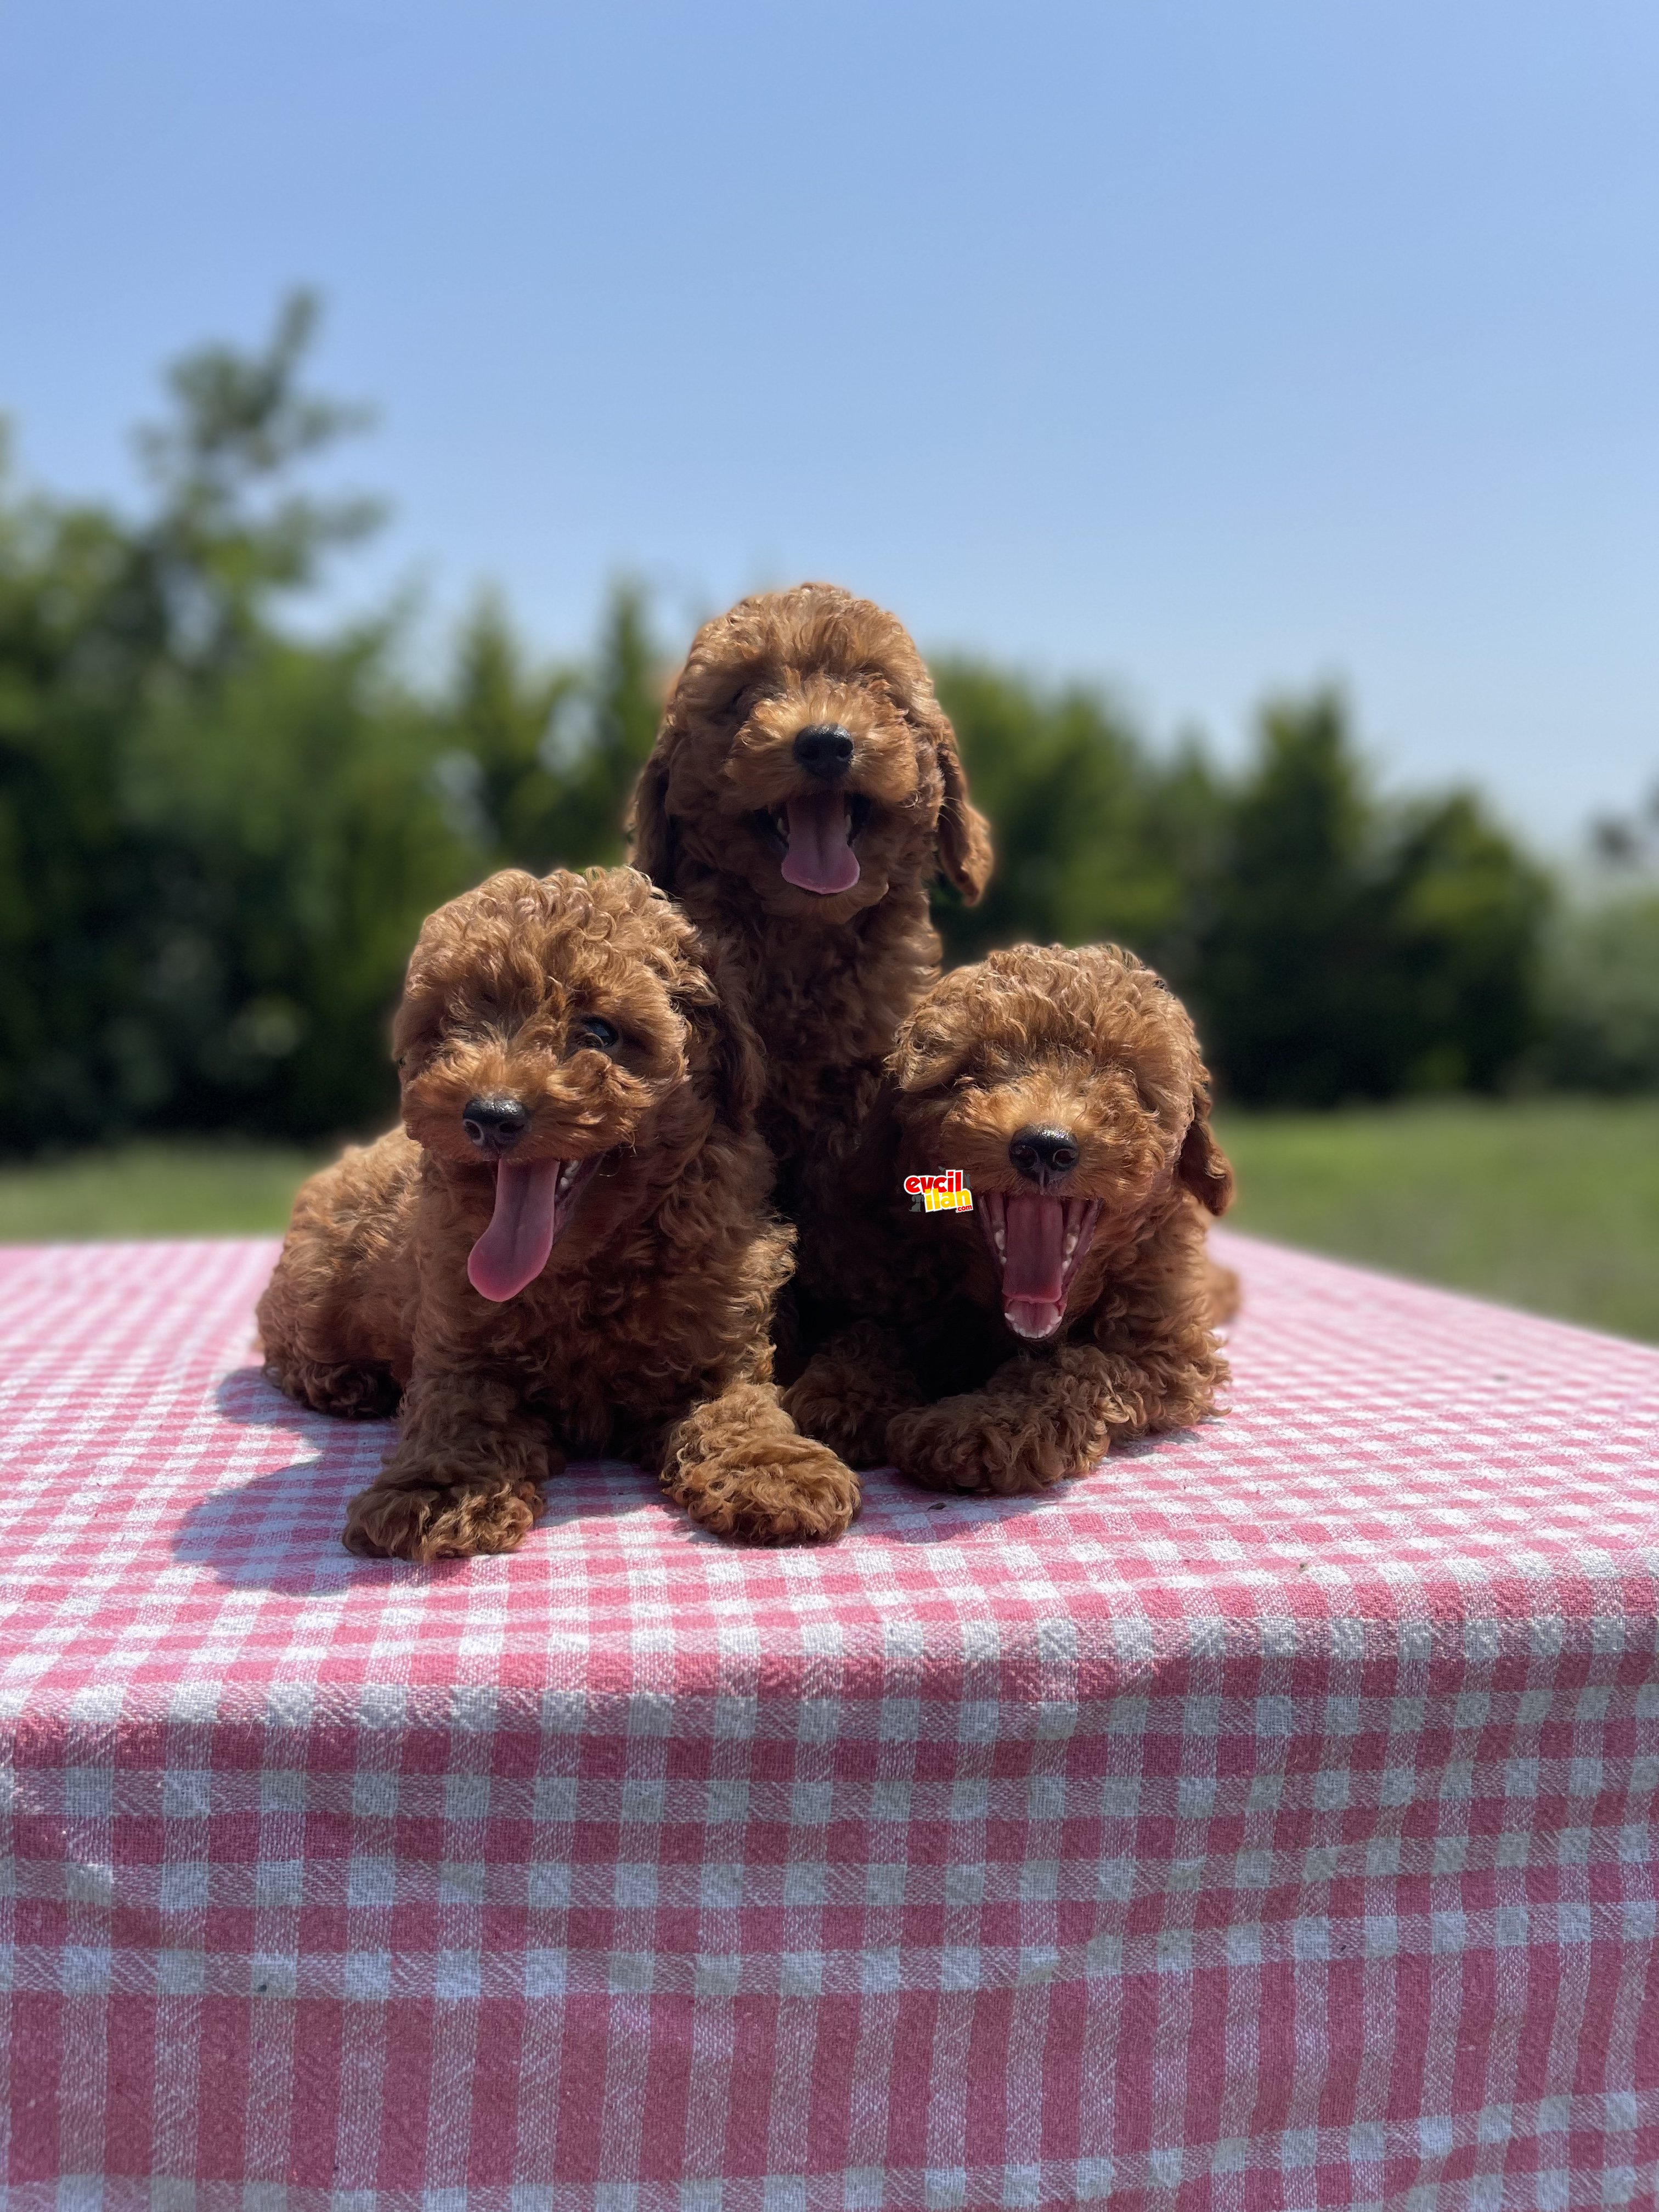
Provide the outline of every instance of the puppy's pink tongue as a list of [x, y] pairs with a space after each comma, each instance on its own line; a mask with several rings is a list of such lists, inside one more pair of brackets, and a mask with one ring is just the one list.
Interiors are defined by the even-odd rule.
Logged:
[[1005, 1317], [1010, 1328], [1024, 1337], [1039, 1339], [1053, 1334], [1064, 1316], [1063, 1243], [1065, 1207], [1063, 1199], [1013, 1194], [1006, 1200], [1005, 1224], [1006, 1256], [1001, 1276]]
[[850, 890], [860, 879], [860, 863], [849, 843], [848, 811], [844, 794], [837, 789], [787, 801], [788, 844], [781, 868], [784, 879], [794, 886], [823, 896]]
[[556, 1184], [563, 1162], [554, 1158], [520, 1165], [503, 1161], [497, 1169], [495, 1206], [490, 1224], [471, 1249], [467, 1264], [468, 1279], [480, 1295], [495, 1303], [512, 1299], [542, 1272], [550, 1252], [556, 1226]]

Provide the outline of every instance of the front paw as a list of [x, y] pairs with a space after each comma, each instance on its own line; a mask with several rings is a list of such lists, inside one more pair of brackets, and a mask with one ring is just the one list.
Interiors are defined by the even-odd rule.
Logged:
[[857, 1405], [836, 1383], [822, 1379], [810, 1369], [782, 1394], [781, 1405], [803, 1436], [818, 1441], [850, 1466], [866, 1468], [882, 1464], [885, 1455], [884, 1435], [892, 1409], [890, 1404], [875, 1407]]
[[695, 1452], [684, 1452], [663, 1476], [664, 1486], [697, 1524], [717, 1534], [766, 1546], [830, 1540], [843, 1534], [860, 1509], [860, 1492], [857, 1478], [830, 1449], [793, 1431], [770, 1426], [759, 1435], [707, 1437]]
[[1087, 1472], [1092, 1455], [1081, 1454], [1024, 1403], [1001, 1404], [982, 1394], [966, 1394], [896, 1415], [889, 1424], [885, 1437], [888, 1456], [905, 1477], [931, 1489], [1010, 1496], [1042, 1492], [1068, 1477]]
[[674, 1494], [693, 1520], [714, 1534], [753, 1543], [775, 1546], [833, 1540], [844, 1534], [859, 1510], [861, 1495], [857, 1478], [828, 1448], [799, 1437], [784, 1448], [708, 1459], [675, 1485]]
[[438, 1559], [512, 1552], [522, 1542], [544, 1506], [538, 1489], [526, 1481], [505, 1479], [492, 1482], [468, 1481], [449, 1486], [370, 1486], [351, 1500], [342, 1539], [347, 1548], [360, 1555], [392, 1557], [425, 1564]]

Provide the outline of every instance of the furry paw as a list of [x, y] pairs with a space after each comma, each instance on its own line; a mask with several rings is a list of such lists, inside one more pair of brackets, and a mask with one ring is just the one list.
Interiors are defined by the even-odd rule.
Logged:
[[663, 1469], [662, 1486], [700, 1525], [715, 1534], [771, 1545], [834, 1539], [845, 1532], [860, 1507], [860, 1486], [856, 1477], [829, 1448], [800, 1434], [779, 1407], [775, 1392], [762, 1386], [740, 1386], [696, 1408], [678, 1428]]
[[820, 1442], [851, 1466], [867, 1467], [882, 1464], [885, 1456], [884, 1437], [892, 1410], [888, 1405], [872, 1408], [850, 1404], [836, 1389], [819, 1387], [811, 1368], [783, 1393], [781, 1404], [802, 1435]]
[[921, 1394], [913, 1376], [896, 1360], [885, 1332], [862, 1325], [837, 1336], [814, 1353], [799, 1376], [782, 1392], [781, 1406], [800, 1432], [823, 1443], [852, 1467], [871, 1467], [884, 1462], [887, 1425], [896, 1412], [920, 1402]]
[[506, 1553], [516, 1549], [544, 1507], [540, 1492], [527, 1481], [504, 1480], [491, 1483], [467, 1482], [447, 1487], [371, 1486], [350, 1501], [343, 1540], [347, 1548], [361, 1555], [394, 1557], [422, 1563], [442, 1558]]
[[1058, 1431], [1025, 1401], [1000, 1401], [983, 1392], [947, 1398], [933, 1406], [903, 1412], [888, 1424], [887, 1453], [902, 1474], [922, 1486], [937, 1490], [1014, 1495], [1042, 1492], [1068, 1477], [1085, 1473], [1099, 1454], [1084, 1440]]
[[290, 1396], [317, 1411], [333, 1415], [362, 1419], [385, 1418], [396, 1412], [402, 1392], [386, 1367], [370, 1364], [329, 1364], [298, 1360], [284, 1361], [273, 1357], [267, 1359], [264, 1370], [268, 1379]]
[[706, 1462], [666, 1486], [695, 1522], [712, 1533], [758, 1544], [775, 1545], [833, 1540], [845, 1532], [860, 1508], [858, 1478], [830, 1450], [810, 1439], [796, 1437], [771, 1449]]

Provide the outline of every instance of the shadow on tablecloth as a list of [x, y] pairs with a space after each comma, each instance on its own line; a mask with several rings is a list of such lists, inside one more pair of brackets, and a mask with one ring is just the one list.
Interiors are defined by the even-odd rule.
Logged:
[[[228, 1476], [187, 1507], [171, 1540], [174, 1558], [233, 1587], [308, 1593], [414, 1577], [424, 1582], [464, 1579], [477, 1570], [474, 1561], [446, 1561], [422, 1567], [354, 1558], [339, 1542], [348, 1501], [372, 1480], [392, 1447], [395, 1419], [356, 1420], [316, 1413], [289, 1399], [251, 1365], [225, 1374], [214, 1389], [215, 1411], [227, 1427], [262, 1433], [278, 1463], [262, 1465], [241, 1441], [228, 1441]], [[603, 1547], [636, 1540], [623, 1525], [649, 1516], [651, 1547], [672, 1560], [678, 1553], [754, 1556], [697, 1528], [664, 1499], [651, 1477], [617, 1462], [575, 1463], [548, 1486], [545, 1512], [518, 1558], [526, 1559], [568, 1534], [582, 1534]], [[911, 1547], [994, 1541], [1002, 1527], [1054, 1508], [1054, 1495], [1009, 1498], [939, 1498], [902, 1482], [890, 1468], [865, 1473], [865, 1510], [849, 1535], [816, 1557], [869, 1544]]]

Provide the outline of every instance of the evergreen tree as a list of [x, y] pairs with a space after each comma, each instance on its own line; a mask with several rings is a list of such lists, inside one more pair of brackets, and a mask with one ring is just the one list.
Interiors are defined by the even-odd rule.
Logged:
[[1495, 1085], [1516, 1065], [1533, 1039], [1539, 942], [1547, 884], [1468, 793], [1395, 811], [1375, 801], [1352, 747], [1340, 702], [1328, 694], [1265, 712], [1256, 762], [1232, 797], [1195, 950], [1193, 981], [1209, 1048], [1233, 1095], [1252, 1103], [1319, 1106], [1415, 1090]]
[[[493, 868], [616, 860], [628, 799], [659, 718], [664, 673], [638, 584], [614, 588], [591, 659], [542, 664], [488, 595], [463, 625], [446, 683], [420, 689], [405, 678], [392, 617], [307, 637], [287, 617], [294, 599], [375, 521], [374, 503], [307, 491], [305, 468], [363, 418], [307, 384], [316, 304], [303, 294], [285, 304], [261, 349], [204, 348], [170, 372], [167, 416], [141, 435], [150, 498], [137, 518], [99, 504], [20, 497], [0, 467], [0, 1149], [29, 1150], [153, 1127], [247, 1127], [306, 1136], [382, 1119], [395, 1097], [384, 1027], [417, 925], [430, 908]], [[1196, 747], [1154, 751], [1109, 699], [1082, 687], [1053, 690], [981, 662], [944, 661], [936, 672], [999, 855], [988, 897], [971, 910], [941, 889], [939, 914], [951, 959], [1014, 940], [1116, 940], [1145, 955], [1194, 1001], [1212, 1063], [1237, 1098], [1309, 1105], [1450, 1085], [1495, 1085], [1527, 1064], [1571, 1080], [1646, 1081], [1653, 1057], [1640, 957], [1650, 917], [1559, 932], [1547, 1000], [1536, 972], [1549, 886], [1468, 793], [1391, 806], [1373, 793], [1334, 696], [1270, 708], [1245, 770], [1224, 775]]]
[[1025, 939], [1079, 943], [1111, 939], [1175, 969], [1187, 964], [1187, 921], [1193, 885], [1213, 833], [1218, 793], [1206, 762], [1190, 748], [1169, 763], [1154, 759], [1108, 699], [1080, 686], [1054, 693], [985, 664], [946, 660], [937, 670], [939, 693], [957, 734], [974, 799], [995, 825], [996, 866], [983, 901], [971, 909], [942, 888], [938, 915], [951, 959], [972, 958], [989, 946]]
[[385, 1109], [392, 1091], [385, 1060], [384, 1013], [419, 919], [473, 872], [474, 855], [447, 826], [431, 774], [434, 732], [398, 696], [384, 625], [314, 647], [285, 637], [277, 619], [288, 597], [315, 582], [325, 556], [372, 526], [370, 502], [319, 500], [295, 485], [294, 471], [356, 420], [352, 412], [309, 393], [301, 374], [317, 310], [299, 295], [285, 304], [263, 349], [204, 349], [170, 372], [170, 414], [140, 436], [154, 500], [136, 521], [102, 507], [0, 497], [0, 848], [10, 865], [0, 912], [0, 1146], [21, 1149], [108, 1137], [142, 1126], [243, 1126], [307, 1132]]
[[663, 668], [650, 634], [644, 591], [626, 579], [614, 587], [605, 608], [597, 652], [589, 665], [535, 668], [495, 598], [482, 600], [462, 634], [453, 681], [441, 714], [450, 746], [440, 757], [439, 772], [456, 824], [495, 866], [521, 866], [540, 873], [554, 866], [615, 863], [623, 856], [623, 821], [635, 778], [653, 743], [664, 702]]
[[1255, 758], [1239, 778], [1223, 777], [1195, 745], [1158, 756], [1099, 695], [1077, 690], [1054, 694], [985, 665], [946, 662], [939, 671], [939, 692], [957, 728], [975, 797], [994, 823], [998, 866], [985, 902], [970, 910], [942, 890], [938, 910], [951, 958], [1017, 940], [1115, 940], [1143, 955], [1193, 1001], [1209, 1056], [1227, 1091], [1243, 1101], [1316, 1106], [1408, 1090], [1497, 1084], [1522, 1060], [1536, 1030], [1538, 940], [1548, 884], [1468, 793], [1390, 809], [1371, 793], [1340, 701], [1331, 694], [1270, 707], [1262, 716]]
[[1233, 1093], [1244, 1099], [1328, 1105], [1351, 1093], [1382, 1090], [1374, 1002], [1382, 947], [1382, 912], [1368, 866], [1368, 804], [1337, 701], [1324, 696], [1301, 708], [1281, 704], [1263, 714], [1259, 762], [1232, 799], [1205, 926], [1196, 949], [1196, 986], [1203, 1009], [1206, 1041]]

